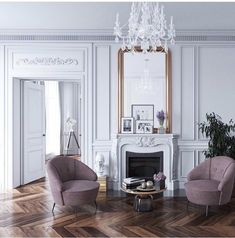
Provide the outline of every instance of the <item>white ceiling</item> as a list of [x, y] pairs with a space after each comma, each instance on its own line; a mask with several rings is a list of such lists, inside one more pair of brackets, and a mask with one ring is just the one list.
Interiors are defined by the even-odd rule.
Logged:
[[[130, 8], [130, 3], [111, 2], [99, 3], [77, 2], [67, 3], [63, 2], [51, 3], [47, 3], [43, 2], [39, 3], [31, 2], [25, 3], [15, 2], [0, 2], [0, 29], [82, 29], [112, 29], [114, 24], [116, 12], [120, 12], [120, 18], [123, 23], [128, 19]], [[194, 3], [190, 2], [172, 3], [168, 2], [164, 4], [167, 17], [174, 16], [175, 24], [177, 30], [235, 30], [235, 3], [208, 3], [200, 2]]]

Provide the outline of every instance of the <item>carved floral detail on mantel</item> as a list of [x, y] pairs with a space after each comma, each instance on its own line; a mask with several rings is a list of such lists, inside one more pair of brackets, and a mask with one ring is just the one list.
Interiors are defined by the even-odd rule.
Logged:
[[136, 140], [136, 145], [140, 147], [153, 147], [159, 145], [159, 141], [156, 138], [152, 137], [138, 137]]
[[19, 65], [37, 65], [41, 66], [58, 65], [78, 65], [78, 61], [77, 59], [69, 58], [65, 58], [65, 59], [57, 57], [37, 57], [33, 59], [24, 58], [17, 60], [16, 64]]

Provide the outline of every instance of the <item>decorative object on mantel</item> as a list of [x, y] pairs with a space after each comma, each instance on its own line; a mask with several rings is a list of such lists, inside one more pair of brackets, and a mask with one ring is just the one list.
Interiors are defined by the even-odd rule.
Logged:
[[121, 129], [121, 133], [132, 134], [134, 131], [134, 118], [132, 117], [124, 117], [122, 118]]
[[159, 174], [154, 174], [153, 177], [154, 183], [156, 190], [160, 190], [165, 188], [165, 184], [166, 176], [161, 172], [157, 173]]
[[[173, 18], [171, 15], [171, 19], [168, 29], [164, 12], [164, 7], [155, 2], [133, 2], [131, 8], [130, 16], [128, 21], [129, 22], [120, 27], [119, 15], [117, 12], [114, 30], [115, 42], [119, 42], [119, 40], [122, 40], [122, 51], [129, 50], [132, 52], [135, 52], [135, 46], [140, 45], [141, 49], [145, 53], [150, 50], [157, 53], [157, 47], [163, 47], [166, 53], [168, 50], [168, 40], [171, 44], [175, 44], [175, 31], [173, 22]], [[123, 34], [122, 30], [126, 27], [128, 26], [127, 34]]]
[[153, 121], [154, 119], [154, 105], [152, 104], [132, 104], [131, 108], [131, 112], [132, 116], [136, 121], [139, 120], [148, 120]]
[[154, 105], [152, 104], [132, 104], [131, 107], [131, 114], [134, 119], [135, 119], [136, 123], [136, 133], [151, 133], [153, 132], [154, 118]]
[[158, 129], [158, 133], [160, 134], [164, 134], [165, 133], [165, 129], [163, 125], [164, 125], [165, 117], [166, 119], [165, 114], [165, 112], [162, 110], [157, 112], [156, 116], [159, 122], [159, 126], [160, 125]]
[[144, 133], [149, 134], [153, 132], [153, 121], [143, 120], [138, 120], [140, 121], [136, 121], [136, 133]]

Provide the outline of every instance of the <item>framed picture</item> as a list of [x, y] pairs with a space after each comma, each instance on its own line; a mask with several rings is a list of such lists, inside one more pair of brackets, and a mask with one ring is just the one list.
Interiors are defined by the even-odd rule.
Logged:
[[146, 125], [145, 128], [145, 133], [147, 133], [152, 134], [153, 132], [153, 126]]
[[133, 104], [132, 107], [132, 116], [136, 121], [141, 120], [149, 120], [153, 121], [154, 119], [154, 105], [152, 104]]
[[140, 121], [136, 121], [136, 133], [152, 133], [153, 131], [153, 121], [147, 120], [138, 120]]
[[123, 117], [121, 120], [121, 133], [128, 133], [130, 134], [134, 132], [134, 119], [131, 117]]

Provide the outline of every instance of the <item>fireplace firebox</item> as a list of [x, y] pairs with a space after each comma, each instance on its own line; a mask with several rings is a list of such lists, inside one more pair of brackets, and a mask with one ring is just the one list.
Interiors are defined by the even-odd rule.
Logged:
[[147, 179], [152, 179], [154, 174], [154, 173], [163, 172], [163, 152], [147, 153], [136, 153], [127, 151], [126, 154], [126, 177], [139, 177]]

